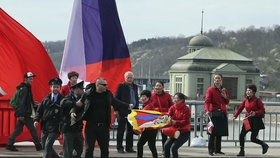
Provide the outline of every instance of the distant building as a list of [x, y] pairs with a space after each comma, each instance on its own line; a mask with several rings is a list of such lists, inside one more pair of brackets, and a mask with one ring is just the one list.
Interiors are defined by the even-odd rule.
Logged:
[[199, 35], [192, 38], [189, 43], [188, 47], [188, 51], [186, 55], [178, 58], [176, 63], [171, 66], [169, 71], [170, 85], [170, 93], [174, 94], [177, 92], [181, 92], [188, 96], [189, 98], [194, 99], [203, 99], [203, 98], [208, 87], [213, 84], [213, 80], [212, 75], [215, 73], [221, 73], [224, 78], [224, 86], [229, 90], [230, 98], [236, 100], [241, 100], [244, 96], [245, 88], [247, 84], [253, 83], [259, 86], [260, 74], [260, 70], [254, 65], [252, 60], [241, 55], [233, 51], [226, 49], [214, 47], [211, 39], [204, 35]]
[[153, 90], [153, 88], [156, 82], [158, 81], [162, 81], [164, 83], [164, 87], [168, 92], [169, 88], [169, 80], [168, 76], [159, 76], [145, 77], [135, 76], [134, 79], [134, 83], [138, 85], [140, 90], [141, 91], [146, 89], [149, 90]]

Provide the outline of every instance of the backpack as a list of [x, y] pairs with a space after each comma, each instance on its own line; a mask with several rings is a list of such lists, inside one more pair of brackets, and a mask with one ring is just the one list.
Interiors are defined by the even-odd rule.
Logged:
[[[256, 98], [256, 105], [259, 109], [258, 101], [258, 98]], [[265, 110], [264, 113], [261, 114], [260, 117], [263, 118], [265, 117]]]
[[9, 104], [10, 102], [10, 106], [16, 109], [18, 108], [19, 104], [19, 96], [20, 98], [19, 94], [21, 90], [21, 88], [19, 89], [17, 89], [12, 96], [12, 99], [11, 97]]

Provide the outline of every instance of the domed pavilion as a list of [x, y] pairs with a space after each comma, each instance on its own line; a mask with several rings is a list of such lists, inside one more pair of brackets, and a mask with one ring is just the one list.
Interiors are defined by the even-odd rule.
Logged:
[[241, 100], [244, 96], [245, 88], [247, 84], [253, 83], [259, 85], [259, 80], [260, 70], [254, 65], [252, 60], [241, 55], [231, 50], [222, 48], [218, 48], [214, 46], [212, 40], [208, 37], [202, 34], [194, 37], [189, 42], [187, 54], [177, 59], [177, 62], [171, 66], [169, 71], [170, 79], [170, 93], [174, 94], [177, 92], [182, 92], [191, 99], [203, 99], [203, 98], [208, 87], [213, 84], [213, 74], [218, 73], [223, 74], [223, 86], [229, 90], [230, 99], [235, 100]]

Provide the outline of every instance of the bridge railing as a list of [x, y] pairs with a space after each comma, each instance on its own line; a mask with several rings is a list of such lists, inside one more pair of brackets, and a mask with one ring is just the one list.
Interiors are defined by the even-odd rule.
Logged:
[[[267, 142], [271, 142], [280, 143], [280, 133], [277, 131], [280, 131], [280, 102], [263, 102], [266, 110], [264, 121], [265, 125], [265, 129], [259, 132], [258, 138]], [[209, 138], [208, 137], [206, 124], [208, 123], [208, 119], [205, 115], [204, 106], [204, 101], [194, 100], [190, 100], [186, 101], [192, 111], [192, 130], [191, 134], [190, 141], [188, 141], [188, 145], [190, 145], [191, 140], [195, 137], [201, 136], [205, 139]], [[236, 146], [239, 141], [239, 134], [241, 130], [243, 124], [243, 120], [245, 113], [241, 113], [237, 119], [233, 122], [233, 115], [236, 109], [240, 104], [242, 102], [233, 101], [232, 100], [228, 106], [228, 110], [229, 136], [222, 138], [224, 142], [233, 142]], [[117, 130], [117, 120], [115, 123], [115, 128], [111, 129], [110, 139], [114, 141], [116, 140]], [[161, 136], [162, 135], [158, 134], [157, 141], [161, 141]], [[250, 138], [250, 134], [248, 134], [246, 139], [249, 140]], [[134, 138], [137, 141], [139, 137], [135, 135]]]
[[[279, 115], [280, 113], [280, 102], [267, 102], [263, 101], [266, 110], [265, 117], [263, 120], [265, 124], [265, 128], [264, 130], [260, 130], [258, 137], [260, 139], [265, 141], [266, 142], [272, 142], [279, 143], [280, 141], [279, 137], [280, 137], [279, 131], [280, 129], [279, 125], [280, 121]], [[239, 141], [239, 134], [241, 130], [243, 123], [243, 119], [245, 115], [245, 112], [241, 113], [238, 118], [234, 121], [233, 119], [233, 115], [236, 109], [237, 109], [241, 102], [233, 101], [228, 105], [228, 114], [229, 132], [229, 136], [225, 137], [223, 137], [223, 142], [234, 142], [236, 146]], [[191, 138], [199, 136], [206, 138], [208, 137], [207, 134], [207, 127], [204, 126], [208, 122], [208, 118], [205, 116], [205, 112], [203, 108], [204, 104], [204, 101], [200, 101], [192, 100], [191, 101], [187, 101], [187, 104], [191, 106], [189, 107], [195, 111], [193, 115], [195, 119], [194, 120], [194, 124], [199, 124], [199, 126], [194, 126], [194, 130], [192, 134], [193, 134]], [[250, 138], [250, 134], [248, 134], [246, 138], [248, 141]], [[198, 118], [200, 118], [200, 120], [205, 120], [203, 121], [197, 122]], [[196, 127], [200, 127], [199, 129]]]

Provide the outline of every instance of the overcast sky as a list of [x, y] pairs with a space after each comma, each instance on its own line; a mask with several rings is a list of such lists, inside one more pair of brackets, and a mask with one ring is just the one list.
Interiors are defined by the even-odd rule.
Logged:
[[[279, 25], [280, 13], [280, 0], [116, 0], [119, 14], [121, 22], [127, 42], [130, 43], [139, 39], [156, 37], [177, 36], [181, 35], [188, 36], [192, 36], [200, 33], [201, 19], [201, 11], [204, 10], [204, 31], [212, 30], [222, 26], [227, 30], [236, 30], [254, 25], [256, 28], [263, 27], [271, 27], [274, 25]], [[0, 7], [35, 35], [40, 41], [50, 41], [63, 40], [67, 38], [68, 27], [72, 10], [73, 0], [0, 0]]]

